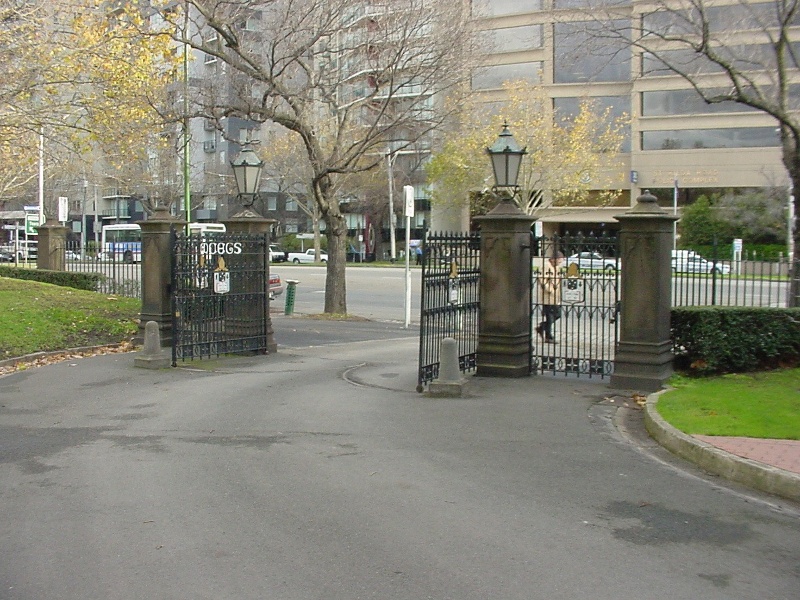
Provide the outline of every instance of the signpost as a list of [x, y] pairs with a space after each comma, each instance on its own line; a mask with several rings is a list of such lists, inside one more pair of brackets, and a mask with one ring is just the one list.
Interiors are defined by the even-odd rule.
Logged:
[[414, 187], [407, 185], [403, 187], [404, 199], [405, 237], [405, 314], [404, 327], [408, 329], [411, 319], [411, 295], [410, 254], [411, 254], [410, 239], [411, 238], [410, 223], [411, 219], [414, 215]]

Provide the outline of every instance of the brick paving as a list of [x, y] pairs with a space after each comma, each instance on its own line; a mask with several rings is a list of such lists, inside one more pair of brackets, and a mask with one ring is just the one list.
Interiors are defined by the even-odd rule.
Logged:
[[795, 473], [800, 474], [800, 441], [789, 440], [762, 439], [738, 437], [695, 435], [693, 437], [735, 455], [754, 460]]

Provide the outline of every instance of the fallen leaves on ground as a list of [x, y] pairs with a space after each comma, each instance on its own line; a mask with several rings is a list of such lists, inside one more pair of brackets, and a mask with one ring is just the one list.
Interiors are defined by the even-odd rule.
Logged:
[[50, 352], [39, 355], [33, 356], [28, 359], [24, 358], [7, 365], [0, 366], [0, 376], [27, 369], [54, 364], [68, 360], [75, 360], [90, 357], [111, 354], [130, 352], [134, 350], [134, 345], [130, 342], [123, 342], [118, 344], [94, 347], [84, 349]]

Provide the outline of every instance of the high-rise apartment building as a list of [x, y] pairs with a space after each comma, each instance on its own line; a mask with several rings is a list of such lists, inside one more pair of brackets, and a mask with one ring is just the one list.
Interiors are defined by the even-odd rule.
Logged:
[[[611, 107], [613, 114], [631, 115], [624, 152], [615, 185], [624, 192], [621, 204], [628, 207], [645, 188], [657, 193], [662, 204], [671, 205], [676, 181], [680, 205], [693, 200], [699, 193], [738, 188], [786, 187], [789, 181], [782, 160], [775, 120], [767, 114], [733, 102], [706, 104], [683, 78], [664, 68], [663, 64], [625, 43], [619, 36], [602, 34], [597, 11], [587, 12], [589, 6], [613, 7], [613, 25], [617, 32], [646, 25], [652, 27], [654, 3], [636, 0], [470, 0], [474, 21], [487, 38], [490, 46], [485, 67], [476, 73], [472, 82], [473, 92], [488, 103], [503, 99], [503, 82], [520, 79], [542, 84], [551, 98], [554, 110], [574, 111], [583, 96], [593, 96], [601, 107]], [[716, 8], [719, 24], [737, 38], [731, 38], [738, 48], [751, 48], [754, 57], [765, 37], [762, 27], [752, 19], [751, 2], [721, 0]], [[582, 227], [613, 227], [613, 215], [620, 213], [620, 206], [587, 208], [551, 208], [542, 214], [546, 232]], [[725, 85], [726, 79], [710, 69], [703, 81]], [[793, 91], [800, 92], [800, 72], [794, 74]], [[800, 19], [790, 31], [800, 41]], [[763, 11], [769, 11], [773, 1], [764, 3]], [[796, 103], [800, 94], [792, 94]]]

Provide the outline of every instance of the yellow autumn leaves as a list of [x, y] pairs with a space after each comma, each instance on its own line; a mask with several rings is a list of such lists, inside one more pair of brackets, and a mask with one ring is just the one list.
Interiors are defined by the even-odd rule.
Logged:
[[530, 214], [549, 205], [604, 204], [614, 199], [619, 182], [614, 181], [615, 168], [623, 142], [627, 116], [613, 117], [609, 108], [602, 109], [590, 98], [579, 99], [577, 112], [562, 114], [553, 110], [552, 101], [542, 87], [524, 82], [509, 82], [504, 86], [506, 101], [488, 104], [474, 97], [461, 111], [461, 122], [454, 132], [447, 135], [440, 151], [435, 154], [426, 169], [433, 188], [433, 201], [443, 203], [465, 203], [470, 196], [475, 200], [494, 185], [489, 160], [484, 150], [494, 142], [506, 121], [517, 142], [527, 149], [519, 179], [521, 208]]

